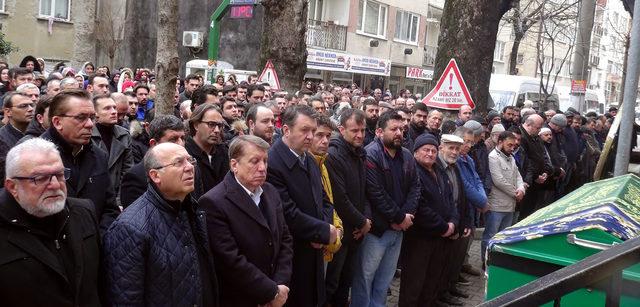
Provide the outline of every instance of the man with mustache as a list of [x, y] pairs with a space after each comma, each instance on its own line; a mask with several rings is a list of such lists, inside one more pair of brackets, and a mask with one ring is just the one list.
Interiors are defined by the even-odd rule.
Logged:
[[100, 253], [99, 231], [90, 201], [67, 197], [66, 182], [69, 178], [69, 170], [65, 168], [58, 151], [53, 143], [39, 138], [34, 138], [23, 142], [10, 150], [7, 156], [7, 178], [4, 182], [6, 189], [0, 190], [0, 238], [3, 262], [0, 272], [0, 295], [4, 306], [100, 306], [98, 291], [98, 277]]
[[95, 108], [88, 93], [80, 89], [62, 91], [52, 98], [49, 109], [50, 128], [40, 137], [51, 141], [59, 148], [62, 161], [65, 167], [70, 169], [71, 176], [67, 183], [68, 196], [73, 197], [90, 199], [95, 207], [95, 213], [101, 226], [101, 232], [104, 232], [121, 211], [116, 205], [115, 194], [111, 181], [108, 168], [108, 154], [97, 146], [93, 146], [91, 140], [92, 132], [96, 118]]
[[217, 282], [212, 255], [209, 249], [204, 213], [190, 194], [194, 189], [196, 160], [180, 145], [168, 142], [152, 147], [145, 156], [143, 161], [149, 182], [147, 191], [122, 213], [111, 226], [104, 237], [104, 246], [105, 296], [109, 306], [218, 306]]
[[390, 110], [381, 115], [377, 123], [376, 138], [373, 142], [365, 147], [366, 155], [366, 192], [368, 201], [371, 207], [372, 217], [372, 228], [364, 237], [356, 264], [355, 273], [352, 286], [352, 306], [385, 306], [386, 302], [387, 290], [393, 278], [400, 253], [404, 231], [412, 225], [420, 194], [420, 186], [416, 171], [416, 166], [414, 158], [408, 149], [402, 147], [403, 139], [403, 118], [394, 110]]
[[372, 98], [367, 98], [363, 104], [363, 110], [365, 113], [365, 117], [366, 127], [364, 141], [364, 146], [366, 146], [373, 141], [376, 135], [375, 131], [379, 116], [379, 110], [378, 101]]
[[275, 130], [275, 123], [274, 112], [269, 108], [262, 104], [258, 104], [251, 107], [247, 113], [246, 120], [247, 125], [249, 128], [249, 134], [259, 137], [265, 141], [269, 144], [272, 144]]

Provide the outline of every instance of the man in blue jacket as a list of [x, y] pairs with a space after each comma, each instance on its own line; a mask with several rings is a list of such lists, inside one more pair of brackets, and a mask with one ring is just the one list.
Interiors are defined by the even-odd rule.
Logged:
[[[454, 133], [458, 137], [462, 138], [464, 142], [460, 149], [460, 156], [456, 163], [460, 172], [461, 177], [464, 189], [465, 196], [468, 202], [472, 219], [472, 229], [478, 226], [480, 213], [486, 211], [488, 206], [488, 202], [485, 183], [488, 180], [483, 180], [477, 171], [477, 165], [471, 154], [475, 145], [477, 138], [474, 131], [468, 129], [460, 126]], [[482, 274], [478, 269], [474, 268], [468, 263], [469, 251], [472, 239], [470, 238], [465, 256], [465, 261], [462, 267], [462, 272], [472, 275], [478, 276]], [[486, 147], [483, 142], [481, 147], [486, 151]], [[487, 167], [486, 172], [490, 174]], [[461, 276], [461, 281], [465, 278]], [[488, 182], [492, 182], [489, 178]], [[464, 298], [466, 295], [462, 295]]]
[[395, 111], [391, 110], [381, 115], [376, 128], [376, 137], [373, 142], [365, 147], [366, 154], [367, 182], [366, 191], [368, 200], [371, 206], [373, 227], [363, 240], [359, 258], [356, 265], [352, 288], [352, 306], [385, 306], [387, 290], [394, 274], [401, 249], [403, 234], [411, 225], [417, 206], [420, 193], [420, 186], [416, 171], [415, 161], [408, 149], [402, 147], [403, 139], [403, 118]]

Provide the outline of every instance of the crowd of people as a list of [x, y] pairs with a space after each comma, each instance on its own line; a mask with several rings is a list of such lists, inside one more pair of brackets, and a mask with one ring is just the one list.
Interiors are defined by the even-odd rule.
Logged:
[[[217, 76], [213, 84], [203, 84], [203, 76], [189, 75], [177, 81], [173, 115], [156, 115], [154, 72], [148, 69], [118, 69], [85, 63], [79, 73], [61, 63], [46, 74], [43, 61], [28, 55], [16, 68], [0, 62], [0, 90], [3, 95], [3, 116], [0, 131], [0, 172], [5, 176], [0, 193], [0, 296], [6, 305], [49, 306], [384, 306], [393, 277], [400, 277], [399, 306], [431, 306], [460, 305], [469, 295], [461, 286], [470, 284], [465, 274], [480, 275], [485, 268], [487, 243], [494, 234], [590, 181], [616, 110], [603, 114], [537, 109], [531, 101], [479, 116], [468, 106], [461, 107], [451, 119], [445, 111], [428, 107], [407, 89], [395, 94], [380, 89], [364, 90], [353, 84], [345, 86], [307, 80], [296, 93], [275, 91], [252, 76], [239, 83], [234, 76]], [[476, 227], [484, 227], [481, 248], [484, 266], [475, 269], [467, 260]]]

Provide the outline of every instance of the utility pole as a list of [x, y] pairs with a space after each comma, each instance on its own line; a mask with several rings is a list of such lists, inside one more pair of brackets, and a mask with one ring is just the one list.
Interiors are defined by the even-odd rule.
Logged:
[[618, 143], [614, 171], [614, 176], [619, 176], [627, 173], [630, 159], [631, 147], [631, 141], [633, 134], [633, 126], [635, 119], [635, 111], [640, 68], [640, 6], [637, 2], [634, 8], [630, 38], [630, 46], [627, 59], [627, 69], [626, 77], [624, 81], [624, 91], [623, 102], [618, 116], [622, 116], [620, 124], [620, 128], [618, 136]]
[[[589, 63], [589, 58], [591, 43], [591, 34], [593, 27], [596, 4], [596, 0], [582, 0], [579, 9], [579, 20], [576, 40], [572, 70], [572, 85], [575, 83], [584, 85], [584, 88], [586, 92]], [[585, 93], [581, 92], [574, 92], [572, 88], [570, 102], [572, 107], [581, 112], [585, 111]]]

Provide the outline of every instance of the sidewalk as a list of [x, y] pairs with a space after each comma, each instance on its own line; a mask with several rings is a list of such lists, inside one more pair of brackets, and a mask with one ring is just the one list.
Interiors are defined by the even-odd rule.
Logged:
[[[471, 276], [465, 274], [465, 277], [471, 281], [471, 285], [460, 287], [471, 296], [466, 299], [462, 299], [465, 307], [470, 306], [476, 306], [483, 302], [485, 295], [486, 279], [482, 276]], [[475, 239], [472, 243], [469, 253], [470, 253], [470, 257], [469, 261], [473, 267], [479, 269], [481, 268], [480, 249], [480, 245], [481, 231], [476, 231]], [[398, 302], [400, 282], [400, 278], [394, 278], [391, 285], [391, 294], [387, 298], [387, 306], [393, 307], [394, 306], [398, 306]]]

